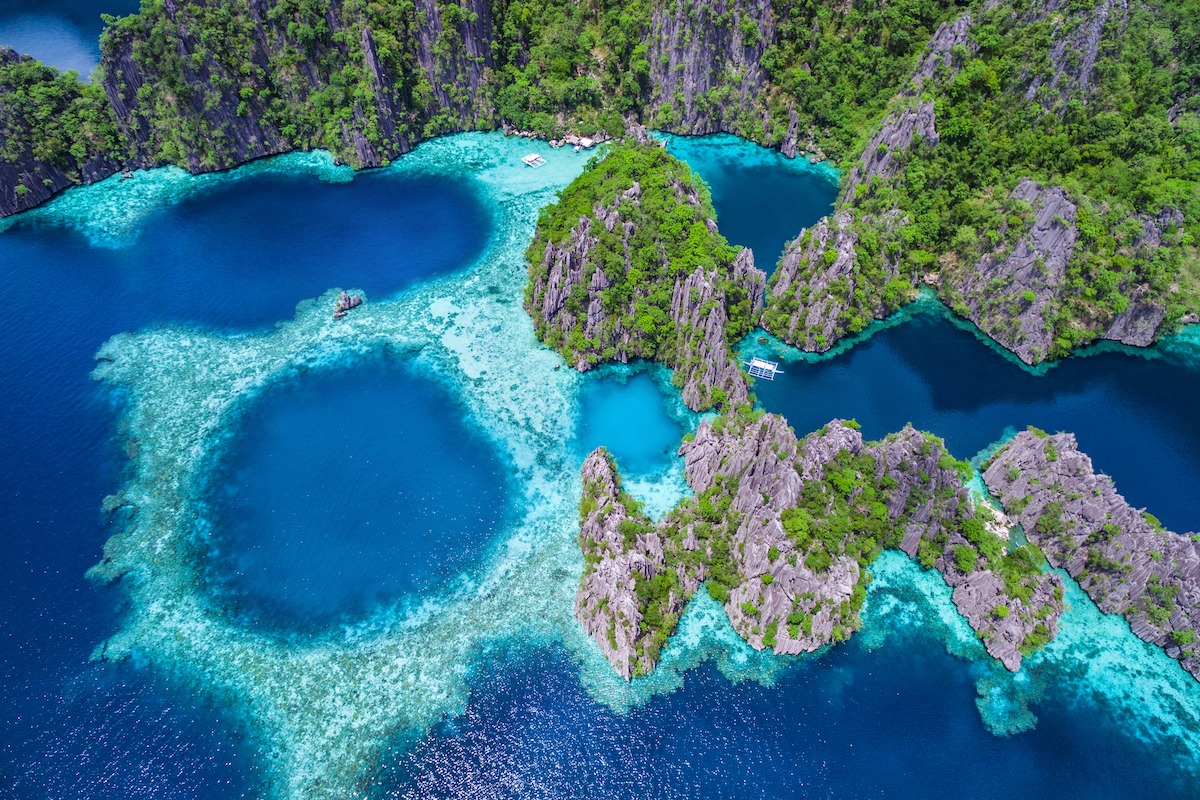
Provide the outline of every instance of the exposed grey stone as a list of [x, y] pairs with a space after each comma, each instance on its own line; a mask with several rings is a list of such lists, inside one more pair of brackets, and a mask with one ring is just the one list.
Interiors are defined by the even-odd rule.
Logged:
[[1027, 204], [1032, 210], [1032, 220], [1025, 231], [1012, 232], [1006, 220], [999, 231], [1001, 243], [981, 257], [974, 267], [943, 271], [942, 287], [950, 302], [985, 333], [1029, 364], [1038, 363], [1048, 355], [1053, 339], [1052, 319], [1058, 308], [1068, 261], [1072, 254], [1078, 234], [1076, 226], [1076, 207], [1061, 187], [1045, 186], [1025, 177], [1010, 194], [1013, 201]]
[[1074, 434], [1062, 433], [1050, 436], [1030, 431], [1019, 433], [998, 452], [983, 475], [988, 486], [1023, 527], [1027, 536], [1041, 547], [1052, 564], [1066, 569], [1104, 612], [1125, 614], [1136, 636], [1160, 646], [1200, 680], [1200, 657], [1197, 645], [1179, 646], [1172, 638], [1200, 632], [1200, 548], [1193, 537], [1180, 535], [1151, 525], [1143, 511], [1131, 508], [1108, 476], [1095, 473], [1091, 460], [1078, 450]]

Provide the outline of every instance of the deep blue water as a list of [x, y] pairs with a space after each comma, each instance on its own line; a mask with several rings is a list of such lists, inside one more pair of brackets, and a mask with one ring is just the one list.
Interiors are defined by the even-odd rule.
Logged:
[[677, 450], [684, 431], [682, 425], [668, 413], [667, 400], [659, 384], [646, 372], [629, 375], [625, 372], [611, 369], [594, 373], [582, 391], [578, 440], [579, 455], [583, 458], [598, 446], [605, 446], [615, 459], [622, 474], [633, 475], [645, 474], [662, 468]]
[[240, 425], [235, 444], [214, 477], [215, 542], [220, 553], [210, 571], [219, 590], [249, 616], [308, 630], [326, 627], [334, 618], [360, 614], [389, 600], [426, 589], [472, 565], [472, 557], [497, 535], [507, 507], [507, 469], [491, 443], [461, 421], [465, 415], [445, 389], [393, 357], [384, 356], [307, 376], [303, 382], [278, 386], [256, 400]]
[[812, 661], [795, 664], [769, 689], [751, 681], [731, 685], [710, 663], [688, 674], [683, 688], [622, 716], [594, 703], [579, 686], [578, 671], [565, 654], [553, 649], [490, 663], [479, 678], [465, 713], [439, 726], [436, 735], [392, 759], [380, 793], [387, 798], [496, 798], [746, 798], [997, 798], [1184, 798], [1194, 791], [1180, 780], [1176, 765], [1122, 735], [1121, 720], [1094, 709], [1051, 700], [1038, 706], [1039, 725], [1033, 732], [998, 738], [983, 729], [976, 707], [972, 672], [931, 635], [903, 633], [891, 636], [881, 648], [867, 652], [860, 636]]
[[824, 166], [811, 167], [806, 161], [788, 159], [777, 151], [749, 144], [730, 136], [669, 137], [668, 149], [672, 154], [688, 163], [710, 187], [720, 231], [732, 243], [750, 247], [754, 253], [756, 266], [771, 275], [787, 242], [796, 237], [801, 231], [832, 211], [838, 188]]
[[102, 30], [101, 14], [105, 13], [120, 16], [137, 12], [139, 0], [5, 0], [0, 7], [0, 44], [6, 45], [62, 70], [73, 69], [86, 79], [99, 60], [99, 37]]
[[785, 373], [774, 381], [757, 381], [754, 390], [765, 409], [785, 415], [799, 435], [817, 429], [834, 417], [856, 418], [868, 438], [879, 438], [908, 424], [939, 434], [959, 458], [969, 457], [1001, 438], [1006, 428], [1032, 425], [1051, 431], [1074, 431], [1081, 449], [1091, 457], [1096, 468], [1113, 476], [1119, 491], [1135, 506], [1144, 506], [1177, 532], [1200, 530], [1200, 512], [1192, 486], [1200, 486], [1200, 371], [1176, 358], [1147, 359], [1114, 351], [1065, 360], [1040, 377], [1029, 373], [936, 313], [921, 313], [904, 324], [887, 328], [833, 360], [783, 365]]
[[[99, 511], [102, 498], [120, 485], [123, 457], [114, 441], [116, 411], [89, 377], [97, 349], [111, 335], [167, 321], [184, 321], [219, 328], [262, 328], [292, 316], [296, 303], [336, 285], [357, 286], [378, 298], [430, 275], [462, 267], [476, 256], [488, 237], [489, 216], [465, 185], [437, 179], [406, 179], [364, 174], [349, 185], [331, 185], [307, 178], [257, 180], [190, 200], [155, 215], [134, 244], [118, 250], [92, 247], [76, 232], [25, 224], [0, 234], [4, 323], [0, 330], [0, 599], [0, 694], [6, 713], [0, 745], [0, 798], [15, 784], [22, 798], [75, 796], [81, 784], [87, 797], [236, 797], [248, 791], [239, 771], [224, 763], [213, 742], [220, 738], [225, 753], [238, 749], [230, 734], [211, 734], [220, 714], [183, 692], [144, 686], [145, 677], [128, 665], [85, 667], [90, 651], [114, 630], [118, 592], [99, 590], [83, 578], [111, 532]], [[84, 730], [103, 732], [106, 747], [79, 734]]]

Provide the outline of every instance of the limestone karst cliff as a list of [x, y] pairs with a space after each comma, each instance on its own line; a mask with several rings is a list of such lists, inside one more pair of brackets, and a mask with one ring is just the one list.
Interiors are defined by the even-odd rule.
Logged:
[[1200, 648], [1196, 644], [1200, 626], [1200, 548], [1196, 534], [1182, 535], [1163, 529], [1154, 517], [1131, 507], [1106, 475], [1096, 473], [1089, 457], [1079, 451], [1075, 437], [1067, 432], [1051, 435], [1032, 429], [1018, 434], [998, 451], [983, 474], [989, 488], [1056, 567], [1064, 567], [1105, 613], [1123, 613], [1137, 637], [1162, 647], [1200, 680]]
[[583, 372], [604, 361], [657, 360], [677, 370], [677, 378], [685, 403], [695, 410], [745, 403], [748, 395], [747, 379], [732, 357], [732, 345], [748, 332], [761, 307], [766, 276], [754, 267], [752, 251], [732, 248], [718, 232], [708, 193], [694, 179], [688, 167], [653, 145], [619, 147], [565, 190], [559, 204], [544, 213], [528, 255], [531, 276], [525, 300], [539, 338], [563, 354], [573, 367]]
[[948, 455], [939, 439], [908, 428], [879, 442], [865, 442], [856, 427], [837, 420], [799, 441], [781, 417], [743, 412], [706, 423], [681, 448], [694, 498], [681, 504], [656, 526], [621, 489], [614, 462], [602, 448], [585, 462], [580, 541], [586, 564], [576, 602], [576, 614], [618, 672], [627, 678], [651, 671], [685, 604], [705, 580], [713, 597], [723, 603], [735, 630], [754, 647], [782, 653], [804, 653], [849, 637], [857, 628], [870, 564], [884, 548], [898, 548], [940, 573], [953, 590], [954, 603], [978, 633], [987, 651], [1011, 669], [1056, 634], [1063, 589], [1055, 575], [1040, 570], [1041, 558], [1031, 547], [1010, 547], [990, 510], [973, 502], [964, 486], [963, 465]]

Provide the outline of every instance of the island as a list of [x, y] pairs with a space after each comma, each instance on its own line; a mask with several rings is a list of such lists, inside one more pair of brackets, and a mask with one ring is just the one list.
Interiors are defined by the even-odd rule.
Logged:
[[[651, 673], [690, 599], [702, 586], [723, 606], [734, 628], [753, 648], [796, 654], [844, 640], [858, 628], [871, 562], [886, 548], [901, 550], [953, 586], [953, 601], [990, 654], [1011, 670], [1055, 637], [1063, 607], [1063, 580], [1048, 567], [1066, 567], [1103, 610], [1125, 612], [1139, 637], [1163, 646], [1197, 676], [1196, 634], [1200, 584], [1200, 553], [1194, 540], [1161, 530], [1152, 517], [1132, 511], [1106, 478], [1096, 476], [1068, 434], [1021, 433], [991, 456], [983, 478], [1011, 518], [968, 489], [973, 467], [951, 455], [938, 437], [908, 427], [877, 442], [865, 442], [853, 420], [837, 420], [800, 439], [782, 417], [756, 410], [749, 379], [734, 356], [736, 341], [762, 320], [795, 331], [816, 326], [832, 332], [845, 309], [773, 303], [793, 261], [787, 255], [774, 276], [771, 300], [759, 302], [765, 278], [746, 249], [731, 248], [719, 232], [709, 197], [690, 170], [654, 143], [617, 146], [563, 191], [557, 203], [543, 210], [530, 249], [526, 305], [538, 336], [581, 372], [605, 361], [654, 360], [671, 367], [685, 403], [697, 412], [715, 407], [722, 411], [679, 447], [693, 495], [655, 523], [622, 488], [618, 466], [601, 446], [583, 464], [579, 538], [585, 565], [575, 603], [576, 616], [620, 675], [628, 679]], [[806, 291], [822, 285], [811, 276], [800, 284]], [[1024, 531], [1027, 541], [1013, 541], [1011, 530]], [[822, 260], [835, 270], [841, 256]]]

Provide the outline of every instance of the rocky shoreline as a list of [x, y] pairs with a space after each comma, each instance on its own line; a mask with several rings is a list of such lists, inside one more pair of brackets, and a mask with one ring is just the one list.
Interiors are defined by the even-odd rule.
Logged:
[[1135, 636], [1162, 647], [1190, 673], [1200, 680], [1200, 647], [1196, 644], [1200, 626], [1200, 545], [1197, 534], [1181, 535], [1164, 529], [1148, 512], [1131, 508], [1108, 476], [1096, 472], [1089, 457], [1078, 450], [1076, 438], [1067, 432], [1051, 435], [1032, 429], [1018, 434], [998, 451], [983, 472], [988, 487], [1055, 567], [1065, 568], [1104, 612], [1125, 615]]
[[954, 590], [952, 599], [991, 655], [1012, 670], [1055, 635], [1062, 610], [1062, 581], [1040, 569], [1041, 559], [1029, 546], [1011, 548], [997, 533], [991, 510], [972, 501], [963, 483], [963, 465], [948, 455], [939, 439], [908, 428], [879, 442], [864, 442], [856, 426], [837, 420], [799, 441], [780, 416], [746, 412], [703, 423], [693, 439], [680, 448], [695, 497], [682, 503], [656, 525], [637, 510], [635, 502], [623, 493], [614, 462], [601, 447], [584, 462], [580, 541], [586, 565], [574, 606], [579, 620], [617, 671], [626, 679], [651, 672], [686, 603], [705, 580], [713, 597], [722, 602], [735, 630], [754, 648], [796, 655], [847, 639], [857, 628], [871, 562], [886, 548], [899, 549], [939, 573]]

